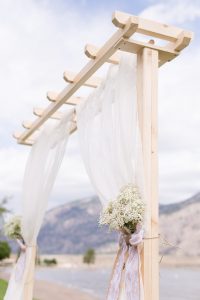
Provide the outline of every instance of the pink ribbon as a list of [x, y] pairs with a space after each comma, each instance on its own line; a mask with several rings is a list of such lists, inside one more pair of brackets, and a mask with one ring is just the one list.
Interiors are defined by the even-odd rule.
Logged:
[[[122, 274], [123, 269], [125, 269], [125, 276], [124, 278], [125, 282], [125, 286], [126, 300], [143, 300], [144, 296], [143, 290], [143, 286], [141, 272], [141, 268], [140, 255], [141, 247], [143, 239], [143, 233], [144, 235], [143, 229], [138, 227], [136, 232], [131, 235], [128, 245], [126, 241], [127, 235], [120, 233], [120, 237], [119, 244], [120, 248], [119, 252], [113, 273], [108, 293], [107, 300], [118, 300], [120, 291], [120, 286]], [[128, 257], [126, 261], [126, 255], [128, 252]]]

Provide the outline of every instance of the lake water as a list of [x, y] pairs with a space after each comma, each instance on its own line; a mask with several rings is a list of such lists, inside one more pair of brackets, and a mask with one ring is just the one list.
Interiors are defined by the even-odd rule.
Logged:
[[[106, 269], [99, 270], [95, 270], [91, 268], [85, 269], [81, 269], [51, 268], [37, 269], [36, 276], [39, 279], [56, 282], [64, 285], [68, 287], [73, 287], [84, 290], [97, 296], [101, 299], [105, 299], [105, 296], [110, 275], [110, 270]], [[161, 268], [160, 273], [160, 300], [200, 300], [200, 269], [194, 268]]]

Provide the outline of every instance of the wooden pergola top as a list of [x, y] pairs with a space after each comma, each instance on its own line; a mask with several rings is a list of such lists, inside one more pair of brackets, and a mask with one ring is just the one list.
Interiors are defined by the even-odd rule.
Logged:
[[[73, 97], [74, 93], [78, 91], [81, 86], [87, 86], [93, 88], [98, 87], [102, 79], [92, 75], [105, 63], [119, 64], [119, 51], [124, 51], [137, 54], [144, 48], [150, 48], [158, 51], [159, 57], [159, 67], [178, 56], [183, 49], [188, 46], [193, 36], [193, 33], [182, 29], [142, 18], [117, 11], [113, 13], [112, 20], [113, 23], [118, 29], [104, 45], [100, 48], [87, 44], [85, 48], [85, 53], [90, 60], [80, 71], [78, 74], [71, 72], [64, 71], [64, 80], [69, 83], [60, 93], [50, 92], [47, 93], [47, 99], [52, 102], [44, 109], [38, 108], [34, 108], [34, 113], [37, 117], [34, 122], [22, 122], [23, 126], [26, 130], [22, 133], [14, 133], [14, 136], [19, 144], [32, 145], [34, 142], [32, 135], [50, 118], [60, 119], [62, 115], [58, 110], [63, 104], [76, 105], [82, 100], [82, 97]], [[149, 42], [145, 42], [130, 38], [136, 33], [138, 33], [149, 37]], [[158, 39], [166, 42], [164, 46], [160, 46], [157, 42]], [[76, 122], [74, 121], [72, 129], [73, 133], [76, 129]], [[156, 41], [151, 39], [156, 37]]]

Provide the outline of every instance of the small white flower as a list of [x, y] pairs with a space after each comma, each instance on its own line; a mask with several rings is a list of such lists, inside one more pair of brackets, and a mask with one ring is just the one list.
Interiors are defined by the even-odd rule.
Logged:
[[109, 202], [107, 206], [100, 215], [99, 221], [100, 225], [109, 225], [110, 230], [119, 230], [124, 227], [128, 228], [132, 232], [134, 232], [137, 224], [143, 222], [144, 218], [145, 205], [140, 195], [138, 188], [132, 184], [128, 184], [120, 189], [120, 192], [116, 200]]
[[7, 237], [11, 239], [22, 239], [21, 228], [21, 216], [13, 216], [4, 226], [4, 232]]

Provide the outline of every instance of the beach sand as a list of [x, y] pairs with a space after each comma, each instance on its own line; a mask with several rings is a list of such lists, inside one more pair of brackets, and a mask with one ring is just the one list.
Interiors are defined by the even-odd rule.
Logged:
[[[55, 283], [43, 281], [40, 281], [36, 280], [35, 282], [34, 291], [34, 297], [38, 300], [89, 300], [98, 300], [94, 296], [76, 289], [71, 288], [67, 288], [62, 285]], [[4, 273], [0, 273], [0, 278], [3, 279], [8, 280], [8, 274]]]

